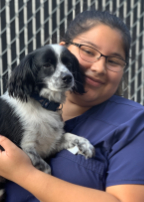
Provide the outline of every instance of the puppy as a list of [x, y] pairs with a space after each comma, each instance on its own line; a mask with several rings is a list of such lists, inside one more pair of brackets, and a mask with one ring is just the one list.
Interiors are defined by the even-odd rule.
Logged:
[[[94, 156], [94, 148], [89, 141], [84, 138], [69, 133], [65, 133], [63, 129], [64, 124], [61, 117], [60, 104], [64, 103], [66, 97], [64, 92], [70, 90], [80, 94], [84, 93], [84, 87], [83, 89], [84, 79], [83, 75], [80, 70], [78, 62], [74, 55], [72, 54], [63, 46], [54, 44], [50, 45], [47, 45], [27, 55], [13, 71], [8, 84], [8, 90], [0, 99], [0, 134], [8, 138], [27, 153], [35, 167], [44, 172], [50, 174], [51, 172], [50, 166], [43, 160], [49, 156], [63, 149], [67, 149], [76, 145], [79, 149], [78, 153], [83, 155], [87, 158]], [[4, 178], [0, 177], [0, 201], [4, 201]]]

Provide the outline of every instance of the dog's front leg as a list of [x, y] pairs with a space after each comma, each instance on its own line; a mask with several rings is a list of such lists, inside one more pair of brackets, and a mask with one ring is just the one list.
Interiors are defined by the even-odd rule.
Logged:
[[32, 163], [34, 166], [35, 167], [39, 170], [40, 170], [48, 174], [51, 174], [51, 169], [49, 165], [43, 160], [35, 150], [31, 150], [30, 148], [25, 148], [23, 149], [25, 153], [26, 151], [26, 153], [29, 157], [31, 159]]
[[66, 149], [71, 148], [75, 146], [77, 146], [78, 150], [77, 153], [83, 155], [87, 158], [90, 158], [94, 156], [95, 154], [95, 149], [93, 145], [85, 138], [69, 133], [65, 133], [62, 138], [62, 140], [58, 147], [59, 151], [63, 149]]

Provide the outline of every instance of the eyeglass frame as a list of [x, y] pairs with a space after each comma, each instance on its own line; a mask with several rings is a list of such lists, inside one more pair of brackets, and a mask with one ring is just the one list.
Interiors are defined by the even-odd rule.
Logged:
[[[106, 59], [106, 61], [108, 57], [112, 57], [114, 56], [107, 56], [101, 53], [101, 52], [94, 48], [85, 44], [81, 44], [70, 41], [70, 42], [65, 43], [68, 45], [69, 44], [74, 45], [80, 49], [81, 46], [85, 46], [93, 49], [99, 53], [100, 53], [100, 57], [95, 60], [96, 61], [100, 59], [101, 57], [105, 57]], [[118, 58], [124, 62], [125, 62], [125, 66], [121, 68], [123, 69], [122, 70], [127, 66], [127, 62], [123, 59], [118, 57], [115, 58]], [[85, 60], [82, 58], [84, 61], [91, 63], [94, 63], [86, 60]], [[119, 71], [112, 70], [108, 68], [111, 72], [112, 71], [119, 72]]]

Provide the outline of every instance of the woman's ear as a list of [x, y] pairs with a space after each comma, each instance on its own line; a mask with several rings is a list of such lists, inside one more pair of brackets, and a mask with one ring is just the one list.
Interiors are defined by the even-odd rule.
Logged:
[[64, 46], [65, 46], [65, 42], [63, 41], [62, 41], [58, 44]]

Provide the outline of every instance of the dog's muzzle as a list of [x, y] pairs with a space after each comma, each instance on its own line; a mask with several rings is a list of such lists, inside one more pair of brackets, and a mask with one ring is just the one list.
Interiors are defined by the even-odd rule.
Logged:
[[61, 78], [64, 85], [64, 86], [69, 87], [73, 87], [74, 85], [74, 79], [72, 75], [73, 74], [66, 73], [62, 73], [62, 74]]
[[72, 76], [71, 75], [67, 75], [62, 78], [62, 79], [64, 83], [64, 84], [68, 84], [72, 82]]

